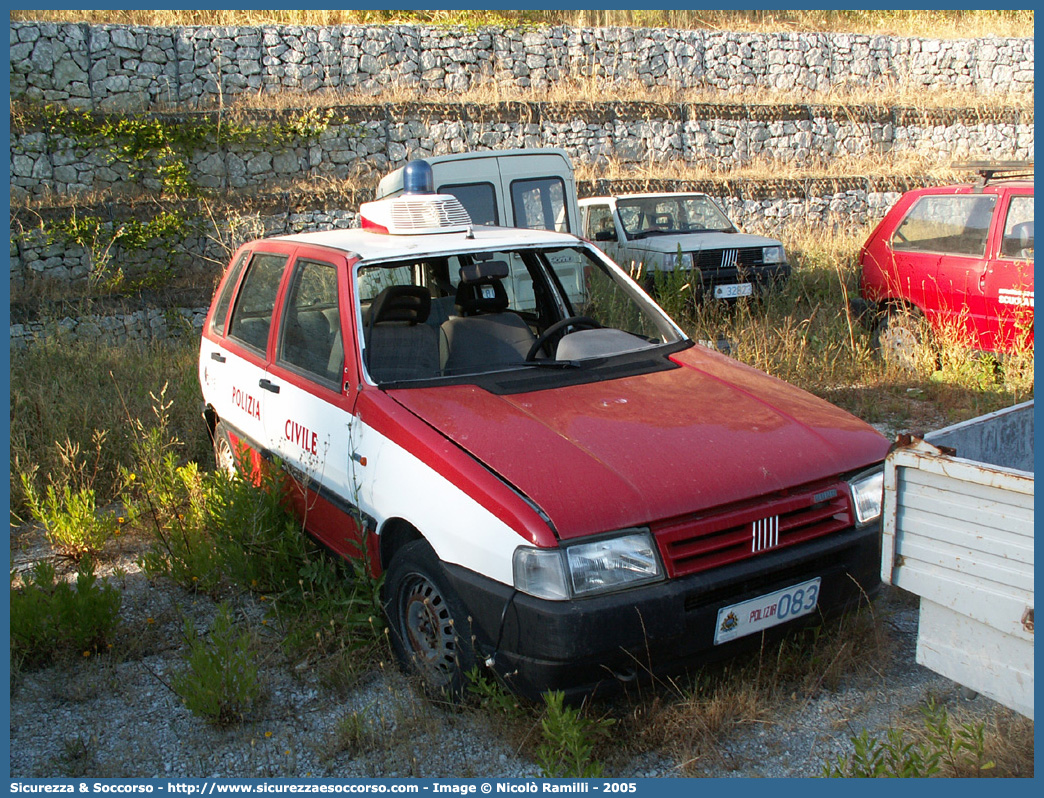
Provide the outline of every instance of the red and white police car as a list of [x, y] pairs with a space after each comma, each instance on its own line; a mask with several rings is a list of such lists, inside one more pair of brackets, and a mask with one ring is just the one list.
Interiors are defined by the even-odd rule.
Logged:
[[[216, 294], [202, 337], [199, 374], [219, 464], [231, 467], [241, 446], [258, 458], [278, 458], [294, 479], [306, 531], [335, 552], [351, 557], [364, 540], [384, 576], [386, 610], [396, 654], [434, 690], [460, 692], [468, 669], [484, 662], [522, 695], [558, 688], [572, 694], [706, 661], [856, 603], [879, 585], [879, 521], [886, 440], [860, 420], [811, 395], [695, 343], [617, 266], [591, 245], [569, 234], [475, 226], [455, 197], [411, 192], [361, 206], [362, 228], [255, 240], [236, 252]], [[426, 181], [421, 161], [407, 176], [408, 188]]]

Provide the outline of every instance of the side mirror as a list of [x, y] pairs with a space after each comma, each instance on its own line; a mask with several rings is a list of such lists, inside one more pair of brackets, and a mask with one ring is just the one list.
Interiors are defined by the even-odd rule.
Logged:
[[617, 236], [611, 231], [604, 231], [599, 231], [595, 234], [594, 239], [596, 241], [615, 241]]

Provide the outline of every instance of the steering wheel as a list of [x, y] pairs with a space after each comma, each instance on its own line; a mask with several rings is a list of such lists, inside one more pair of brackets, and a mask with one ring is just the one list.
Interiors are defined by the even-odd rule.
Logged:
[[527, 362], [534, 360], [537, 353], [553, 337], [564, 329], [571, 326], [593, 329], [597, 329], [603, 326], [595, 320], [586, 316], [571, 316], [552, 324], [540, 334], [532, 345], [525, 358]]

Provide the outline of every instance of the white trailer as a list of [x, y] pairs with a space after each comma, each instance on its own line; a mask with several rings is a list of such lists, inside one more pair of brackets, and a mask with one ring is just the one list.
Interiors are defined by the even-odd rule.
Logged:
[[916, 662], [1033, 719], [1034, 435], [1033, 400], [916, 438], [902, 438], [885, 462], [882, 580], [921, 596]]

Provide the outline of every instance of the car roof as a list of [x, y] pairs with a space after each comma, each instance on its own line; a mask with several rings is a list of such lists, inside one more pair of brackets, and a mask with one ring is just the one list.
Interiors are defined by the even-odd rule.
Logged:
[[548, 231], [475, 225], [470, 235], [465, 232], [422, 234], [390, 234], [374, 232], [357, 228], [305, 233], [263, 239], [263, 241], [277, 241], [315, 246], [336, 250], [368, 260], [427, 255], [453, 254], [457, 252], [524, 246], [572, 246], [581, 242], [575, 235]]
[[618, 194], [587, 198], [579, 200], [580, 204], [603, 201], [626, 199], [645, 199], [671, 197], [700, 196], [708, 196], [705, 192], [689, 191], [684, 192], [668, 192], [636, 193]]
[[913, 190], [909, 193], [927, 194], [938, 193], [999, 193], [1006, 190], [1023, 190], [1028, 189], [1032, 192], [1034, 185], [1034, 180], [1018, 179], [1005, 180], [1001, 179], [995, 179], [985, 183], [980, 181], [976, 182], [924, 187]]

